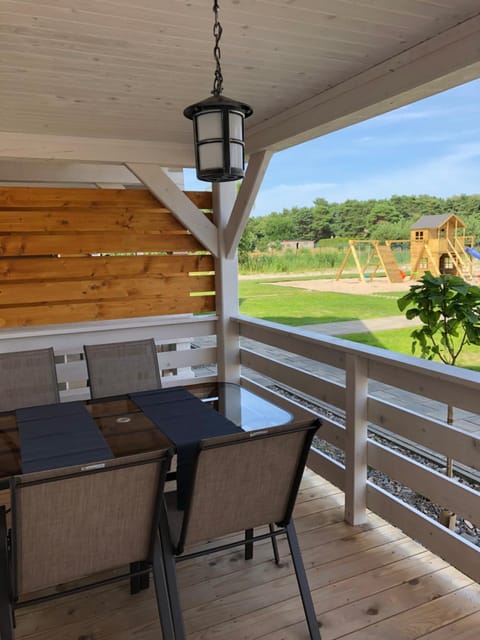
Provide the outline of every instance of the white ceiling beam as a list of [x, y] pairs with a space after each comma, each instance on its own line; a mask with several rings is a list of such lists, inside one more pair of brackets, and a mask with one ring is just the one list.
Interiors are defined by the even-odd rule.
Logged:
[[218, 237], [217, 228], [190, 200], [160, 166], [149, 164], [127, 163], [127, 168], [135, 174], [138, 178], [175, 216], [192, 234], [202, 245], [216, 257], [218, 257]]
[[95, 164], [61, 161], [50, 161], [0, 160], [0, 182], [9, 182], [31, 183], [38, 182], [63, 183], [115, 183], [125, 185], [139, 185], [140, 181], [124, 165]]
[[480, 76], [480, 16], [478, 15], [406, 51], [341, 83], [247, 131], [247, 152], [251, 154], [264, 148], [283, 149], [410, 103]]
[[249, 160], [245, 176], [240, 188], [225, 231], [225, 249], [227, 258], [233, 258], [236, 251], [249, 217], [273, 152], [265, 150], [251, 156]]
[[175, 168], [191, 167], [195, 166], [193, 144], [186, 144], [140, 140], [96, 138], [4, 132], [0, 132], [0, 158], [9, 159], [16, 159], [67, 160], [73, 162], [114, 163], [118, 164], [130, 162], [141, 163], [150, 163]]

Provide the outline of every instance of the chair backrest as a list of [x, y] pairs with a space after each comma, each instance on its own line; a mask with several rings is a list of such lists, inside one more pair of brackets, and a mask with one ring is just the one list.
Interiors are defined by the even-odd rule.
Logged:
[[53, 348], [42, 349], [0, 354], [0, 411], [7, 411], [19, 408], [56, 403], [60, 401]]
[[161, 380], [155, 343], [153, 339], [91, 345], [84, 346], [91, 393], [92, 398], [96, 398], [119, 395], [127, 393], [157, 389], [161, 387]]
[[291, 427], [276, 427], [269, 430], [253, 431], [237, 435], [204, 440], [200, 446], [189, 504], [186, 508], [176, 552], [181, 553], [185, 544], [187, 545], [270, 523], [287, 524], [290, 520], [311, 442], [319, 424], [315, 423], [307, 426]]
[[12, 484], [12, 535], [15, 596], [19, 596], [92, 575], [99, 572], [151, 559], [153, 539], [158, 527], [159, 505], [172, 450], [167, 449], [107, 461], [84, 467], [77, 466], [14, 477]]

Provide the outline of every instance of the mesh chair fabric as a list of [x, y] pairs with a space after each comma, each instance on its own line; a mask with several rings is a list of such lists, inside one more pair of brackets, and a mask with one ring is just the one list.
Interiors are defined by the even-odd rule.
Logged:
[[0, 411], [7, 411], [19, 408], [56, 403], [60, 401], [53, 348], [6, 353], [0, 354]]
[[118, 395], [161, 388], [161, 380], [155, 343], [153, 339], [144, 340], [84, 346], [92, 398], [97, 398]]

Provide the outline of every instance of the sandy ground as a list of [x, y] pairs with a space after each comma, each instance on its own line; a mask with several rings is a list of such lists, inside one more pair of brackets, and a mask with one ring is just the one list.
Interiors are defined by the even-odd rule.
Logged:
[[413, 283], [407, 279], [400, 283], [391, 283], [385, 278], [368, 279], [366, 282], [361, 282], [359, 278], [349, 278], [336, 281], [335, 278], [303, 281], [294, 280], [295, 275], [291, 274], [291, 280], [285, 280], [268, 283], [280, 286], [284, 286], [295, 287], [312, 291], [318, 291], [366, 295], [399, 291], [400, 292], [407, 291]]

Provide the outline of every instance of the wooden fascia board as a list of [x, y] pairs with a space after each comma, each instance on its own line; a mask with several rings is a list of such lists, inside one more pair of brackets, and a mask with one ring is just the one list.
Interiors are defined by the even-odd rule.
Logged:
[[247, 152], [251, 154], [265, 148], [283, 149], [410, 103], [480, 76], [480, 14], [406, 51], [294, 107], [247, 131]]
[[245, 176], [238, 193], [236, 199], [228, 224], [225, 230], [225, 249], [227, 258], [233, 258], [244, 230], [249, 218], [250, 213], [261, 185], [271, 157], [273, 152], [265, 150], [251, 156], [249, 160]]
[[120, 164], [128, 162], [143, 163], [149, 163], [174, 168], [195, 167], [193, 144], [185, 144], [136, 140], [95, 138], [33, 134], [0, 131], [0, 158], [15, 159], [67, 160], [72, 162], [111, 163]]
[[161, 167], [151, 164], [126, 163], [127, 168], [155, 195], [192, 234], [202, 245], [217, 258], [219, 253], [217, 228], [189, 199], [168, 176]]

